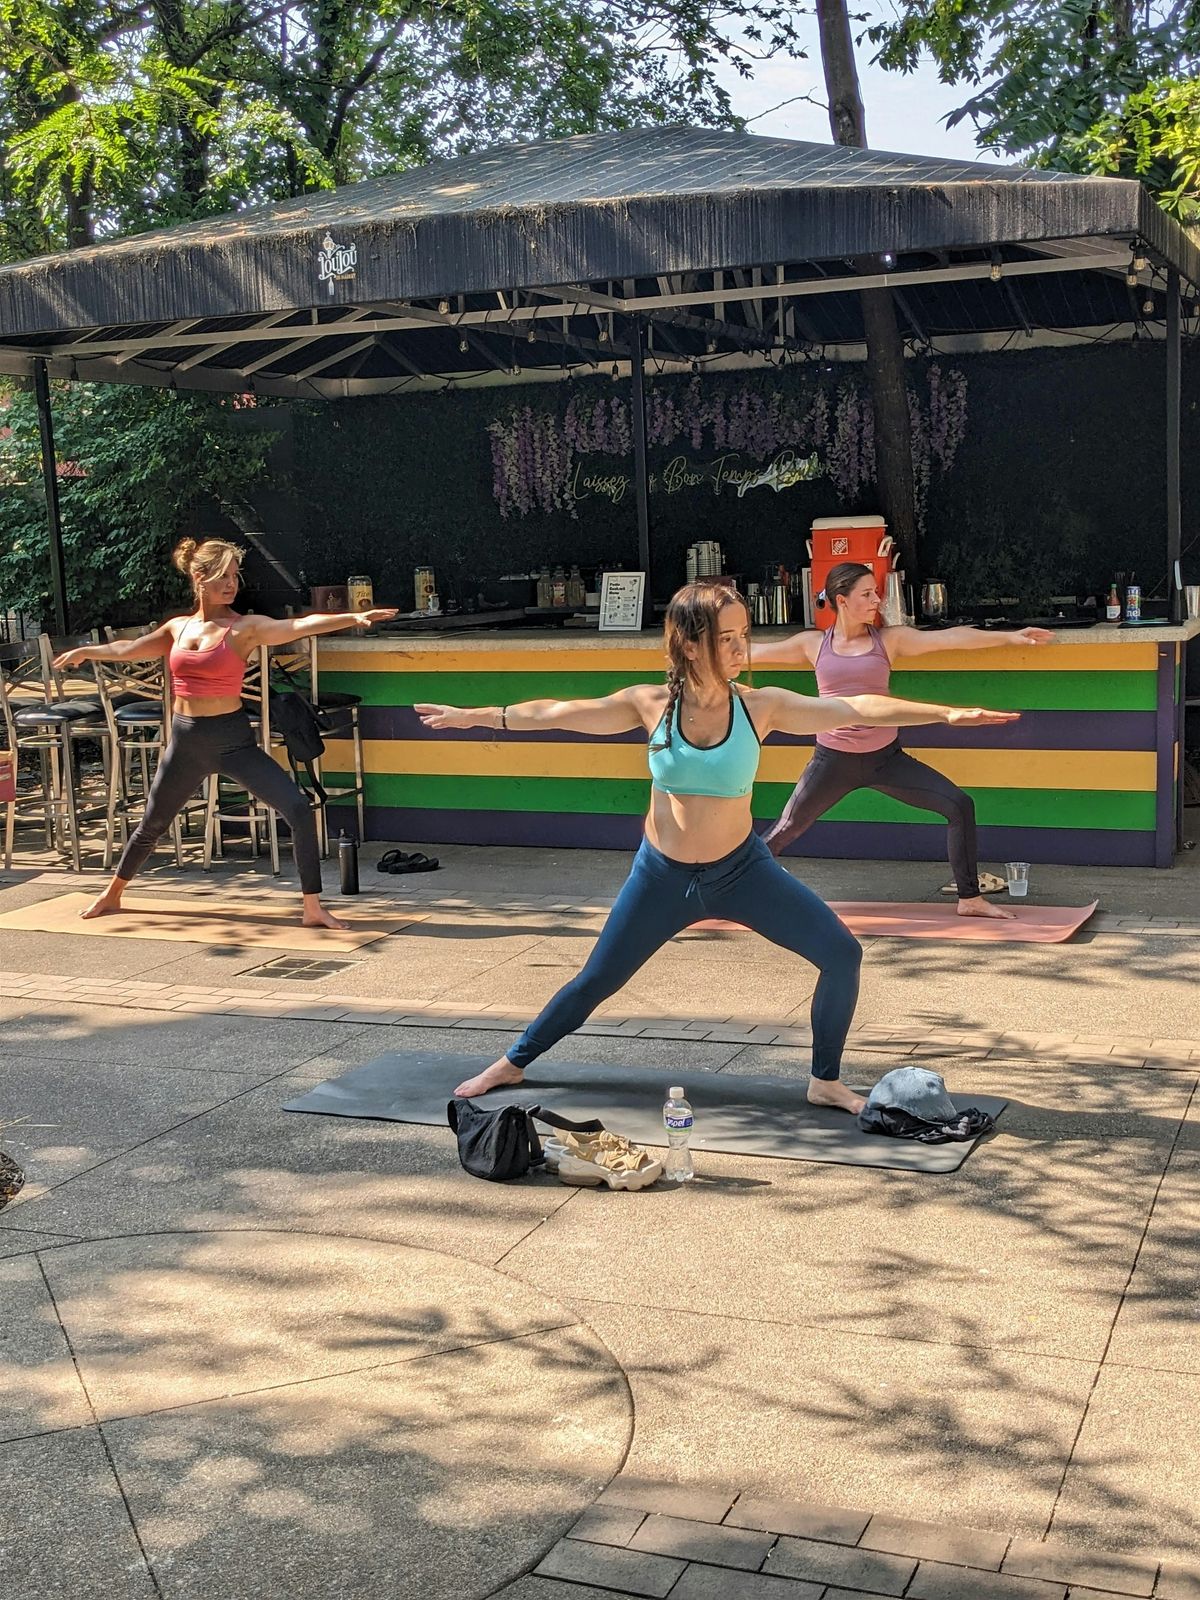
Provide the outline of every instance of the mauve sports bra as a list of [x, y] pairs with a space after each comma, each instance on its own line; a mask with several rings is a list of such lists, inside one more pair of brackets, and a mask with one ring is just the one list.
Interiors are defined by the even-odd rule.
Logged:
[[[872, 694], [887, 695], [889, 691], [891, 664], [879, 630], [868, 626], [871, 648], [866, 652], [843, 656], [834, 649], [834, 629], [830, 628], [824, 635], [814, 666], [818, 694], [825, 698]], [[859, 726], [832, 730], [817, 734], [816, 743], [829, 749], [851, 753], [868, 753], [885, 748], [897, 738], [895, 728], [876, 728]]]
[[219, 644], [204, 649], [188, 650], [176, 642], [171, 648], [168, 660], [175, 695], [185, 699], [240, 698], [247, 663], [233, 650], [228, 641], [229, 627], [225, 627]]

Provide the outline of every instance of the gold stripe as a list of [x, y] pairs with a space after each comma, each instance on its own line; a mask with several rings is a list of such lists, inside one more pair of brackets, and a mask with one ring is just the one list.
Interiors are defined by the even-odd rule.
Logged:
[[[647, 681], [660, 681], [665, 666], [661, 645], [611, 650], [582, 643], [576, 647], [479, 649], [475, 651], [403, 649], [389, 644], [367, 649], [327, 651], [321, 655], [321, 667], [326, 672], [351, 673], [455, 672], [470, 673], [529, 672], [559, 673], [596, 672], [647, 673]], [[997, 648], [966, 651], [948, 651], [899, 660], [893, 669], [898, 672], [1011, 671], [1154, 671], [1157, 667], [1157, 647], [1151, 643]], [[773, 674], [792, 669], [761, 662], [757, 670]]]
[[[366, 740], [363, 747], [367, 772], [532, 778], [597, 778], [644, 779], [647, 775], [646, 747], [628, 744], [513, 742], [508, 741]], [[1156, 788], [1156, 756], [1154, 752], [956, 749], [923, 748], [912, 755], [959, 785], [973, 789], [1020, 788], [1053, 790], [1152, 791]], [[811, 747], [765, 746], [761, 754], [758, 782], [795, 783], [812, 755]], [[329, 741], [323, 764], [331, 770], [353, 770], [352, 747], [348, 741]]]

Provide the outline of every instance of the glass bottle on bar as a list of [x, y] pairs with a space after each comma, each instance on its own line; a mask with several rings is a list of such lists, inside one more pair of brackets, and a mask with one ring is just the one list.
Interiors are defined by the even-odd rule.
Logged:
[[551, 583], [549, 567], [543, 567], [537, 572], [536, 593], [536, 606], [540, 609], [549, 609], [551, 605]]
[[552, 589], [552, 596], [551, 603], [553, 607], [563, 608], [567, 605], [566, 584], [566, 572], [560, 563], [554, 567], [551, 583]]
[[572, 564], [567, 579], [567, 606], [574, 610], [582, 609], [585, 603], [585, 588], [578, 564]]

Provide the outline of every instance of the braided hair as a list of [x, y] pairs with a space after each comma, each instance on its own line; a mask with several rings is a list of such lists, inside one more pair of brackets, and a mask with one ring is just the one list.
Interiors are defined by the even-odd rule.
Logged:
[[664, 738], [649, 748], [658, 750], [670, 748], [679, 703], [686, 681], [697, 685], [704, 675], [685, 651], [685, 644], [699, 644], [709, 673], [719, 674], [718, 647], [720, 613], [728, 604], [746, 604], [732, 581], [727, 579], [701, 579], [679, 589], [669, 602], [664, 625], [664, 643], [668, 663], [666, 680], [668, 696], [663, 722]]

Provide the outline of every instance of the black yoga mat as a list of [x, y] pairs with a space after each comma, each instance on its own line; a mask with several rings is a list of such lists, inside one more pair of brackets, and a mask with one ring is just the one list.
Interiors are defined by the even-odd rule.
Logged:
[[[685, 1069], [674, 1071], [542, 1059], [523, 1086], [490, 1092], [478, 1102], [486, 1106], [534, 1102], [576, 1119], [598, 1117], [610, 1128], [644, 1145], [663, 1145], [662, 1105], [670, 1084], [682, 1082], [697, 1118], [692, 1142], [694, 1150], [939, 1173], [957, 1171], [976, 1141], [938, 1145], [863, 1134], [848, 1114], [806, 1103], [806, 1081]], [[314, 1088], [283, 1106], [290, 1111], [446, 1126], [446, 1106], [456, 1084], [488, 1064], [481, 1056], [424, 1053], [390, 1053]], [[997, 1117], [1008, 1102], [988, 1095], [951, 1095], [959, 1110], [975, 1105]]]

